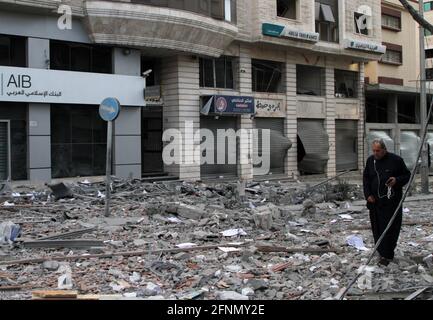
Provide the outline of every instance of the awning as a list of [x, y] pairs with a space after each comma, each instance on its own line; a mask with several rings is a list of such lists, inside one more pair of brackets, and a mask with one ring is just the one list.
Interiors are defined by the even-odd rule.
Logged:
[[329, 5], [325, 4], [321, 4], [321, 11], [323, 19], [328, 22], [332, 22], [334, 23], [336, 22], [332, 9]]
[[201, 110], [201, 114], [206, 115], [212, 114], [221, 115], [234, 115], [251, 114], [255, 114], [255, 109], [254, 98], [246, 96], [229, 96], [216, 95], [212, 96], [205, 96], [201, 98], [205, 103]]

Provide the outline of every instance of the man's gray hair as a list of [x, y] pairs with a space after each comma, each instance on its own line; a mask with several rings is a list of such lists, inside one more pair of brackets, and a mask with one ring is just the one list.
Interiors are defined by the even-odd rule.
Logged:
[[383, 139], [375, 139], [374, 141], [373, 139], [372, 145], [380, 145], [383, 150], [387, 150], [386, 144], [385, 143]]

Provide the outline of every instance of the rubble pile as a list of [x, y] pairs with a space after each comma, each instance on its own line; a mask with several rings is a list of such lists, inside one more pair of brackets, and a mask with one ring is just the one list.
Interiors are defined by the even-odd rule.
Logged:
[[[298, 183], [281, 182], [241, 183], [199, 183], [173, 182], [144, 183], [139, 180], [114, 180], [112, 186], [111, 217], [104, 217], [104, 184], [85, 181], [79, 183], [51, 185], [43, 188], [18, 187], [0, 194], [0, 222], [5, 225], [2, 237], [7, 240], [0, 243], [0, 299], [31, 299], [38, 290], [76, 290], [79, 294], [122, 299], [211, 299], [234, 300], [283, 299], [329, 299], [336, 296], [356, 274], [371, 252], [372, 240], [367, 213], [359, 186], [339, 183], [313, 187]], [[385, 267], [372, 266], [348, 294], [350, 299], [375, 297], [406, 296], [421, 288], [433, 288], [433, 228], [431, 222], [432, 205], [430, 200], [406, 203], [404, 225], [396, 261]]]

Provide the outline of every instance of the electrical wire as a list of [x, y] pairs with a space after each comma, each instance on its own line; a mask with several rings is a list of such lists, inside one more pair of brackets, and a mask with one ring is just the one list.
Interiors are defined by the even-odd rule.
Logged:
[[[362, 266], [360, 271], [344, 290], [338, 300], [343, 300], [349, 291], [358, 280], [372, 260], [375, 254], [382, 242], [387, 233], [393, 224], [411, 188], [415, 178], [419, 165], [420, 165], [419, 161], [426, 140], [429, 123], [427, 120], [424, 129], [420, 147], [417, 155], [416, 164], [412, 171], [408, 185], [397, 208], [394, 213], [389, 223], [379, 239], [378, 240], [366, 264]], [[433, 105], [433, 98], [431, 101], [427, 119], [430, 119], [432, 115]]]

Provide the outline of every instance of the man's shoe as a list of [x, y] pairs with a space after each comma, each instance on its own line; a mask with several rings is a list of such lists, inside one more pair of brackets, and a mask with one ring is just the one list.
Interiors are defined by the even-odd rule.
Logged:
[[378, 264], [383, 266], [387, 266], [393, 261], [392, 259], [388, 259], [383, 257], [381, 257], [378, 263]]

